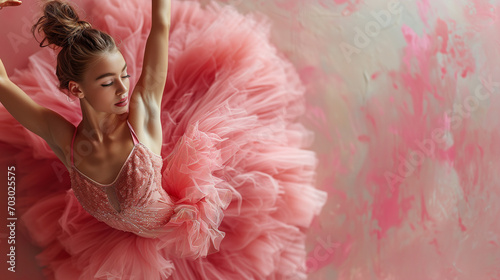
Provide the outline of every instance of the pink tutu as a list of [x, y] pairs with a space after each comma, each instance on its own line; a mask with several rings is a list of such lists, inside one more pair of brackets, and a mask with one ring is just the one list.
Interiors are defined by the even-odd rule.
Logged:
[[[183, 241], [165, 246], [171, 238], [146, 238], [112, 228], [89, 215], [77, 201], [71, 188], [67, 171], [42, 139], [21, 127], [4, 108], [0, 107], [0, 148], [14, 152], [0, 161], [18, 166], [18, 203], [23, 229], [43, 251], [36, 257], [48, 279], [305, 279], [305, 234], [314, 216], [318, 215], [326, 200], [326, 193], [313, 188], [317, 161], [314, 153], [306, 149], [312, 142], [312, 134], [297, 121], [305, 112], [303, 87], [292, 65], [281, 57], [269, 42], [269, 28], [264, 20], [239, 14], [232, 8], [211, 4], [203, 8], [198, 3], [174, 1], [172, 5], [172, 21], [169, 50], [169, 72], [162, 103], [163, 144], [162, 186], [177, 204], [193, 203], [192, 211], [186, 214], [170, 237]], [[87, 18], [94, 26], [107, 32], [115, 38], [129, 66], [131, 85], [135, 84], [140, 74], [145, 43], [150, 27], [150, 1], [93, 1], [96, 7], [87, 11]], [[55, 53], [46, 47], [30, 57], [27, 69], [15, 72], [10, 78], [41, 105], [54, 110], [76, 125], [81, 119], [78, 101], [70, 102], [57, 88], [55, 73]], [[197, 253], [196, 247], [209, 237], [220, 245], [217, 252], [204, 256]], [[205, 196], [204, 203], [195, 203]]]

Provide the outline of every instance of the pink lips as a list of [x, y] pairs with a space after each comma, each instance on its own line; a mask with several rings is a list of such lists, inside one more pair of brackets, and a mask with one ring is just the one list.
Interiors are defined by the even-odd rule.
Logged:
[[126, 106], [128, 104], [128, 100], [126, 96], [125, 99], [124, 97], [121, 101], [120, 99], [120, 102], [116, 103], [115, 106], [122, 107]]

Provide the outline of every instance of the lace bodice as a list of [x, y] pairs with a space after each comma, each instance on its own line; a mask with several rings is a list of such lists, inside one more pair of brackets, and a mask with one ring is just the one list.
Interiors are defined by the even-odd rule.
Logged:
[[113, 183], [104, 185], [93, 180], [78, 170], [72, 161], [70, 172], [71, 185], [76, 197], [84, 209], [97, 219], [117, 229], [134, 233], [141, 236], [153, 238], [157, 236], [157, 229], [168, 222], [173, 212], [172, 202], [161, 185], [161, 176], [162, 158], [137, 140], [135, 133], [129, 123], [129, 125], [135, 145]]

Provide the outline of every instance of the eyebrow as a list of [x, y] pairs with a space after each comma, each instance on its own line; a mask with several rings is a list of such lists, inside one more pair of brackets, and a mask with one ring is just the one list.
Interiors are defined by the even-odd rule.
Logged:
[[[96, 80], [98, 80], [105, 77], [109, 76], [113, 76], [116, 74], [112, 73], [107, 73], [103, 74], [97, 77]], [[126, 69], [127, 65], [126, 62], [124, 68], [123, 66], [122, 72]]]

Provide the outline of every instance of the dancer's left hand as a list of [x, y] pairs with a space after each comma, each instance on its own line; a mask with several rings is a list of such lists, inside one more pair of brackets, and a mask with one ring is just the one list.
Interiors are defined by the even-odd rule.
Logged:
[[3, 7], [12, 6], [18, 6], [22, 4], [22, 1], [16, 0], [0, 0], [0, 11]]

